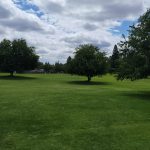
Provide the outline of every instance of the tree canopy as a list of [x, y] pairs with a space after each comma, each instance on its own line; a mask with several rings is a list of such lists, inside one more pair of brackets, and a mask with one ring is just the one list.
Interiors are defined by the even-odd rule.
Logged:
[[23, 72], [21, 71], [33, 69], [37, 66], [38, 62], [39, 56], [35, 54], [35, 48], [33, 47], [29, 47], [24, 39], [19, 39], [11, 41], [6, 39], [4, 39], [4, 40], [0, 42], [0, 70], [6, 72], [8, 72], [13, 76], [14, 71]]
[[146, 10], [148, 11], [140, 17], [137, 24], [130, 27], [128, 39], [126, 40], [125, 36], [124, 39], [124, 41], [122, 41], [119, 43], [121, 56], [121, 61], [118, 75], [118, 79], [122, 79], [120, 80], [127, 79], [135, 80], [138, 79], [145, 78], [150, 75], [150, 10]]
[[107, 60], [104, 52], [100, 52], [98, 47], [88, 44], [84, 44], [86, 45], [81, 45], [78, 47], [76, 49], [74, 58], [70, 58], [70, 56], [67, 61], [69, 66], [68, 68], [70, 68], [69, 71], [72, 74], [74, 74], [86, 76], [88, 77], [88, 81], [90, 81], [92, 77], [96, 76], [97, 75], [101, 75], [105, 74], [107, 65]]

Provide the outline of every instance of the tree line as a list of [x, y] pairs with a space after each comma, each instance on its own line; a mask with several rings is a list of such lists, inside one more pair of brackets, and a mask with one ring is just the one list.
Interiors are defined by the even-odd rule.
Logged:
[[119, 80], [129, 79], [132, 80], [140, 79], [148, 77], [150, 74], [150, 9], [139, 18], [137, 24], [129, 27], [129, 32], [128, 37], [124, 37], [126, 36], [122, 34], [123, 40], [114, 46], [113, 52], [111, 56], [109, 57], [102, 51], [98, 47], [91, 44], [87, 44], [78, 46], [75, 50], [74, 57], [72, 58], [69, 56], [64, 64], [57, 62], [53, 65], [48, 62], [45, 63], [39, 62], [39, 56], [35, 52], [35, 47], [29, 47], [24, 39], [20, 39], [11, 41], [5, 39], [0, 42], [0, 71], [9, 72], [12, 76], [14, 71], [21, 72], [25, 70], [30, 70], [35, 68], [42, 69], [47, 73], [67, 73], [80, 75], [87, 76], [88, 81], [91, 81], [92, 77], [99, 76], [109, 73], [115, 74], [116, 78]]

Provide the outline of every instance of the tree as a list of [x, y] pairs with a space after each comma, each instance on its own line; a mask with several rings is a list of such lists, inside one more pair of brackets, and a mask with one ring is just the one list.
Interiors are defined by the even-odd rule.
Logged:
[[110, 72], [112, 73], [116, 73], [119, 66], [119, 53], [117, 45], [115, 45], [113, 51], [112, 56], [110, 58]]
[[72, 75], [73, 71], [72, 62], [72, 58], [69, 56], [67, 59], [66, 66], [65, 64], [66, 68], [66, 72], [68, 73], [71, 73]]
[[45, 73], [48, 73], [53, 72], [54, 68], [53, 70], [54, 67], [48, 62], [45, 63], [43, 68], [44, 68]]
[[38, 62], [37, 67], [37, 69], [44, 69], [44, 65], [43, 62]]
[[55, 66], [55, 73], [64, 73], [65, 71], [65, 65], [61, 63], [58, 61], [57, 63], [56, 61], [54, 68]]
[[106, 70], [107, 62], [107, 60], [105, 56], [105, 53], [99, 51], [99, 48], [90, 44], [84, 44], [86, 45], [81, 45], [78, 47], [76, 49], [75, 55], [73, 59], [68, 60], [71, 66], [70, 68], [71, 68], [70, 72], [71, 74], [75, 74], [80, 75], [87, 76], [89, 82], [90, 80], [91, 82], [91, 78], [97, 75], [101, 75], [105, 74]]
[[139, 18], [138, 23], [135, 27], [135, 25], [131, 26], [130, 27], [129, 33], [128, 40], [125, 39], [119, 43], [121, 55], [121, 63], [119, 68], [118, 79], [122, 79], [121, 80], [125, 79], [129, 79], [133, 80], [145, 78], [150, 75], [150, 8], [149, 10]]
[[12, 77], [15, 70], [16, 71], [21, 72], [25, 70], [33, 69], [37, 66], [39, 57], [35, 53], [35, 48], [33, 47], [29, 47], [24, 39], [19, 39], [11, 41], [9, 40], [4, 39], [4, 40], [0, 42], [0, 70], [5, 72], [9, 72]]

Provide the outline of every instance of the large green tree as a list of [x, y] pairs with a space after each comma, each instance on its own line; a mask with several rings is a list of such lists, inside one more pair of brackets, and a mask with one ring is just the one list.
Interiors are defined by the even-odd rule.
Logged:
[[14, 72], [14, 71], [23, 72], [21, 71], [27, 70], [34, 69], [38, 64], [39, 55], [38, 57], [35, 53], [35, 48], [33, 47], [29, 47], [24, 39], [19, 39], [11, 41], [9, 40], [4, 39], [4, 40], [0, 42], [0, 70], [5, 72], [9, 72], [12, 77]]
[[69, 57], [68, 63], [69, 67], [67, 68], [70, 68], [70, 72], [71, 74], [75, 74], [80, 75], [87, 76], [89, 82], [90, 80], [91, 82], [91, 78], [97, 75], [101, 75], [105, 74], [107, 65], [107, 58], [105, 57], [105, 53], [99, 51], [99, 48], [90, 44], [86, 44], [84, 45], [80, 45], [80, 46], [76, 48], [76, 50], [74, 58], [70, 59]]
[[120, 80], [127, 79], [135, 80], [138, 79], [145, 78], [150, 75], [150, 8], [147, 12], [140, 17], [137, 24], [130, 27], [129, 34], [128, 38], [126, 39], [124, 36], [124, 41], [122, 41], [119, 43], [120, 47], [121, 58], [121, 62], [118, 75], [118, 79], [122, 79]]

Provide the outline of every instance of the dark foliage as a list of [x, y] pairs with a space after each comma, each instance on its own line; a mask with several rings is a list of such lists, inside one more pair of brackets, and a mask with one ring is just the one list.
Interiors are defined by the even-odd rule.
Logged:
[[21, 72], [25, 71], [26, 70], [34, 69], [37, 66], [39, 57], [35, 54], [35, 50], [34, 47], [29, 47], [24, 39], [13, 40], [13, 41], [8, 40], [4, 39], [0, 44], [0, 69], [1, 71], [8, 72], [13, 76], [14, 71]]
[[134, 80], [148, 77], [150, 74], [150, 10], [147, 10], [147, 11], [144, 15], [139, 18], [138, 23], [136, 26], [134, 25], [130, 27], [128, 39], [127, 41], [124, 36], [124, 41], [122, 41], [119, 43], [121, 55], [121, 61], [119, 69], [118, 78], [118, 79], [122, 80], [125, 79], [129, 79]]
[[84, 45], [82, 45], [77, 48], [76, 47], [75, 57], [73, 59], [69, 57], [67, 61], [68, 69], [69, 69], [69, 73], [74, 74], [86, 76], [88, 77], [88, 81], [90, 81], [92, 77], [96, 76], [97, 75], [102, 75], [106, 73], [107, 63], [107, 58], [105, 57], [105, 53], [99, 51], [99, 48], [95, 46], [88, 44]]
[[119, 67], [119, 57], [120, 59], [119, 55], [119, 51], [117, 45], [114, 46], [114, 47], [112, 56], [110, 58], [109, 63], [110, 61], [110, 65], [109, 72], [112, 73], [117, 73], [117, 71]]

